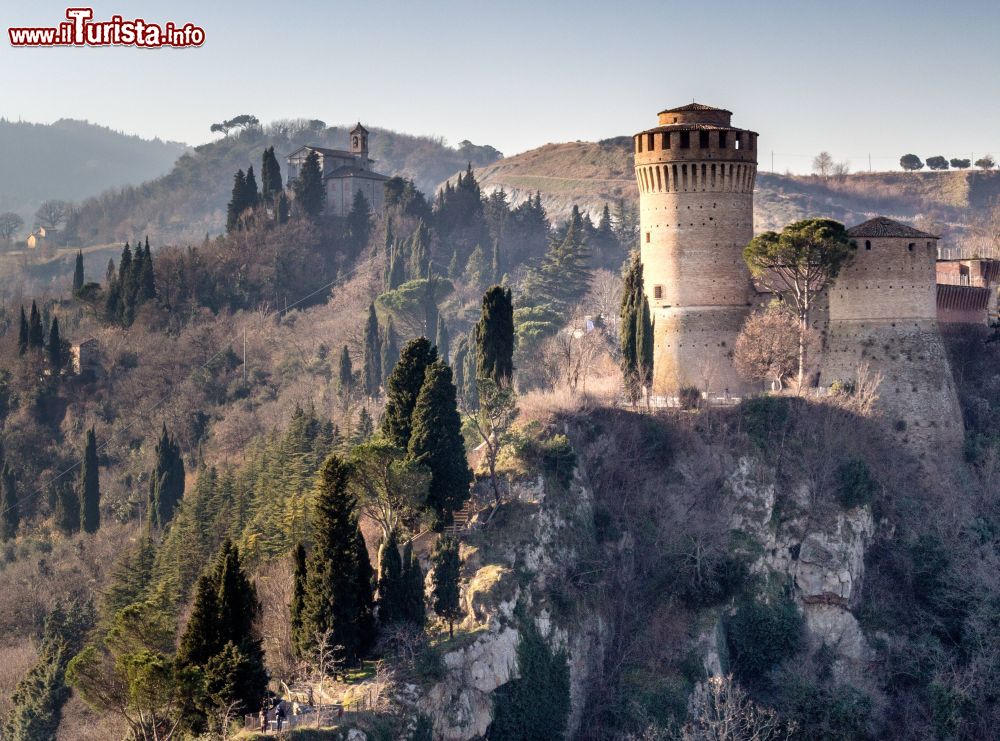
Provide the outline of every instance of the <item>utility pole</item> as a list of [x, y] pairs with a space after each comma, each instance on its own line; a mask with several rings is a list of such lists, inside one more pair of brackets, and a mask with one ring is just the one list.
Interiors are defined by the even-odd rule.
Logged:
[[872, 171], [872, 162], [871, 155], [869, 152], [868, 156], [869, 172], [870, 174]]
[[772, 174], [775, 172], [774, 167], [774, 153], [772, 149], [771, 154], [771, 170]]
[[243, 327], [243, 377], [244, 387], [248, 386], [247, 385], [247, 344], [246, 326]]

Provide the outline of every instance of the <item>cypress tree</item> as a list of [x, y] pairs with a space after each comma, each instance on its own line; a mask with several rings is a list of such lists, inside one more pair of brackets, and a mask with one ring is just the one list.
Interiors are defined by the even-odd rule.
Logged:
[[380, 344], [381, 354], [380, 365], [382, 373], [381, 383], [385, 385], [389, 376], [399, 359], [399, 355], [398, 338], [395, 331], [392, 317], [390, 316], [383, 331]]
[[138, 293], [140, 303], [154, 299], [156, 294], [155, 283], [155, 274], [149, 241], [147, 236], [145, 242], [144, 256], [141, 268], [138, 277]]
[[381, 352], [378, 320], [373, 302], [369, 307], [364, 339], [363, 361], [364, 365], [363, 369], [365, 392], [368, 397], [373, 398], [378, 395], [382, 380]]
[[161, 432], [161, 436], [155, 448], [156, 462], [150, 478], [149, 501], [149, 515], [151, 526], [158, 528], [165, 528], [172, 518], [175, 510], [183, 497], [185, 485], [185, 471], [180, 449], [175, 440], [170, 437], [164, 424]]
[[451, 521], [453, 511], [461, 507], [468, 496], [472, 475], [467, 462], [451, 369], [439, 359], [427, 367], [424, 381], [412, 413], [412, 430], [408, 445], [408, 456], [416, 463], [427, 466], [431, 474], [427, 504], [435, 510], [438, 524], [443, 525]]
[[287, 195], [284, 190], [279, 191], [276, 199], [275, 214], [275, 220], [279, 225], [287, 223], [289, 216], [289, 205]]
[[219, 625], [222, 643], [231, 641], [239, 645], [253, 635], [255, 621], [259, 615], [261, 607], [257, 598], [256, 589], [243, 570], [238, 548], [227, 538], [223, 544], [216, 569], [216, 577], [218, 593]]
[[192, 611], [185, 630], [181, 638], [176, 657], [177, 663], [181, 666], [200, 667], [205, 665], [211, 657], [220, 651], [222, 647], [216, 584], [210, 573], [206, 571], [197, 579]]
[[56, 526], [62, 533], [69, 535], [80, 530], [81, 507], [79, 497], [72, 483], [68, 482], [64, 485], [60, 485], [55, 492], [56, 501], [54, 518]]
[[261, 181], [261, 196], [265, 201], [269, 203], [273, 202], [276, 195], [283, 191], [283, 187], [281, 178], [280, 167], [274, 151], [274, 146], [265, 149], [262, 158]]
[[35, 301], [33, 300], [30, 314], [28, 336], [28, 346], [37, 349], [42, 349], [44, 346], [44, 330], [39, 312]]
[[433, 608], [436, 614], [448, 621], [450, 637], [453, 637], [453, 625], [455, 620], [461, 617], [459, 580], [461, 563], [457, 544], [452, 538], [442, 538], [437, 541], [433, 557], [434, 569], [432, 578], [433, 584]]
[[402, 564], [402, 576], [404, 587], [404, 596], [403, 611], [404, 619], [421, 627], [425, 626], [426, 614], [424, 590], [424, 574], [418, 559], [413, 553], [412, 540], [407, 542], [404, 548]]
[[355, 568], [357, 588], [355, 602], [358, 619], [359, 651], [359, 659], [368, 654], [374, 646], [376, 637], [374, 589], [376, 585], [375, 572], [371, 564], [366, 544], [359, 525], [355, 530], [353, 539], [355, 558]]
[[227, 219], [226, 226], [227, 232], [231, 232], [236, 229], [241, 215], [245, 209], [245, 205], [243, 200], [246, 189], [246, 179], [243, 170], [239, 169], [234, 177], [234, 183], [231, 196], [231, 199], [227, 205]]
[[30, 333], [28, 321], [26, 317], [23, 305], [20, 308], [19, 330], [18, 341], [19, 355], [24, 355], [27, 351], [30, 341]]
[[418, 222], [411, 239], [410, 255], [411, 259], [410, 273], [411, 279], [418, 279], [428, 275], [431, 263], [430, 252], [430, 242], [431, 238], [429, 229], [422, 219]]
[[107, 321], [112, 322], [117, 321], [119, 313], [120, 295], [120, 288], [118, 278], [112, 274], [107, 285], [105, 300], [105, 317]]
[[108, 264], [106, 269], [105, 282], [106, 285], [110, 285], [116, 275], [116, 267], [113, 258], [109, 258]]
[[510, 289], [495, 284], [486, 291], [483, 298], [481, 316], [474, 330], [476, 349], [476, 378], [488, 378], [499, 386], [509, 385], [513, 372], [514, 331], [512, 297]]
[[260, 196], [252, 164], [248, 167], [244, 181], [243, 202], [244, 210], [256, 208], [260, 200]]
[[[361, 657], [369, 617], [363, 614], [361, 606], [371, 601], [370, 575], [367, 584], [359, 578], [365, 564], [359, 563], [358, 540], [360, 536], [355, 501], [347, 486], [349, 467], [339, 455], [333, 453], [325, 461], [318, 475], [313, 524], [314, 545], [307, 562], [307, 577], [303, 608], [303, 628], [308, 650], [314, 649], [317, 636], [329, 630], [331, 634], [331, 646], [342, 646], [342, 659], [352, 664]], [[367, 564], [369, 575], [372, 566]], [[368, 590], [367, 597], [361, 593]]]
[[359, 445], [369, 441], [374, 433], [374, 423], [370, 414], [367, 408], [362, 407], [359, 414], [358, 423], [351, 440], [352, 444]]
[[435, 344], [437, 348], [439, 356], [445, 364], [450, 363], [449, 354], [449, 346], [450, 342], [448, 330], [443, 316], [438, 318], [436, 340]]
[[391, 531], [387, 539], [381, 543], [379, 550], [378, 593], [378, 617], [382, 625], [387, 625], [398, 622], [403, 616], [403, 607], [405, 596], [405, 586], [403, 580], [403, 565], [401, 560], [395, 531]]
[[351, 209], [345, 220], [345, 228], [348, 245], [348, 255], [355, 258], [367, 245], [371, 232], [371, 212], [367, 199], [359, 189], [354, 196]]
[[643, 384], [648, 386], [652, 382], [653, 368], [653, 324], [651, 320], [649, 306], [647, 298], [644, 294], [641, 299], [641, 309], [636, 329], [637, 335], [636, 344], [639, 361], [640, 379]]
[[338, 392], [341, 397], [345, 398], [351, 393], [353, 386], [353, 370], [348, 347], [344, 345], [340, 356], [338, 372]]
[[316, 152], [312, 151], [307, 157], [301, 169], [299, 176], [292, 185], [298, 203], [303, 212], [311, 218], [316, 219], [322, 214], [326, 203], [326, 195], [319, 163], [319, 158]]
[[81, 527], [84, 532], [93, 533], [100, 528], [100, 490], [97, 447], [95, 431], [92, 427], [87, 433], [83, 461], [81, 469], [79, 494], [80, 518]]
[[386, 403], [382, 423], [382, 434], [398, 448], [407, 449], [411, 434], [411, 419], [417, 399], [424, 381], [426, 368], [437, 359], [436, 350], [426, 338], [421, 337], [410, 341], [403, 349], [399, 359], [386, 383]]
[[653, 337], [648, 302], [644, 293], [642, 264], [638, 252], [633, 252], [632, 257], [623, 277], [620, 332], [622, 370], [626, 393], [633, 404], [638, 400], [641, 385], [650, 381], [653, 361]]
[[289, 606], [291, 635], [293, 652], [299, 658], [305, 658], [304, 649], [307, 644], [303, 631], [303, 615], [307, 576], [306, 563], [306, 553], [303, 543], [298, 543], [293, 552], [293, 562], [294, 566], [293, 579], [293, 592], [291, 602]]
[[15, 477], [8, 463], [4, 462], [0, 474], [0, 541], [5, 541], [15, 537], [20, 521], [20, 510], [15, 483]]
[[78, 250], [75, 261], [72, 289], [74, 295], [78, 294], [83, 287], [85, 278], [84, 271], [84, 265], [82, 251]]
[[62, 341], [60, 337], [59, 328], [58, 317], [54, 317], [51, 324], [49, 332], [49, 339], [47, 349], [49, 368], [54, 377], [60, 375], [63, 367], [63, 350]]

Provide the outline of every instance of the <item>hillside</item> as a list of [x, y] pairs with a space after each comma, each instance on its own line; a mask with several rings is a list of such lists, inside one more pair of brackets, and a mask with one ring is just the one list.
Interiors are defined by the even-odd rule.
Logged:
[[[262, 128], [252, 128], [195, 148], [181, 157], [167, 174], [145, 183], [107, 192], [83, 202], [67, 229], [67, 237], [72, 244], [87, 245], [134, 238], [147, 233], [160, 244], [195, 243], [224, 229], [226, 205], [231, 192], [234, 172], [252, 165], [259, 171], [263, 150], [273, 145], [284, 174], [286, 155], [305, 143], [334, 148], [347, 148], [349, 126], [327, 127], [321, 121], [278, 121]], [[466, 141], [453, 148], [436, 138], [403, 134], [371, 126], [370, 151], [378, 172], [412, 178], [419, 188], [429, 193], [439, 181], [470, 163], [475, 167], [487, 165], [502, 155], [489, 145], [478, 146]]]
[[[969, 226], [982, 217], [1000, 194], [1000, 172], [965, 171], [856, 173], [841, 179], [759, 173], [755, 198], [755, 229], [777, 229], [791, 221], [812, 216], [828, 216], [852, 225], [878, 214], [910, 222], [918, 221], [955, 240], [969, 236]], [[635, 201], [639, 197], [633, 179], [629, 136], [599, 141], [550, 144], [500, 160], [475, 171], [484, 192], [504, 188], [516, 204], [538, 190], [551, 217], [565, 217], [574, 203], [593, 214], [620, 197]]]
[[183, 143], [143, 139], [84, 121], [61, 119], [51, 124], [16, 122], [0, 119], [0, 149], [4, 154], [4, 166], [0, 171], [0, 212], [13, 211], [23, 217], [27, 230], [34, 222], [34, 213], [42, 201], [51, 199], [78, 200], [95, 195], [106, 189], [144, 181], [166, 173], [186, 147]]

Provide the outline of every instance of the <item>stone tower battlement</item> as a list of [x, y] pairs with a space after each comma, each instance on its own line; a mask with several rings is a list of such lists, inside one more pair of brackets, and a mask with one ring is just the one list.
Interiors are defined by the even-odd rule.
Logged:
[[694, 386], [713, 395], [744, 392], [747, 384], [736, 375], [731, 356], [737, 335], [749, 311], [752, 298], [751, 278], [741, 253], [753, 235], [753, 193], [756, 177], [757, 133], [731, 126], [732, 112], [695, 103], [659, 112], [659, 126], [633, 135], [635, 170], [640, 193], [640, 246], [646, 294], [654, 323], [654, 395], [672, 394], [684, 386]]

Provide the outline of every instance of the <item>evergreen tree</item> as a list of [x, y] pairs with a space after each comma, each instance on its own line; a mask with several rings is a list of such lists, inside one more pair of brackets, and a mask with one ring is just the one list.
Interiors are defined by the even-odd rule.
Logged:
[[437, 348], [439, 356], [445, 364], [450, 363], [449, 354], [449, 346], [450, 342], [448, 330], [443, 315], [437, 320], [437, 329], [435, 345]]
[[614, 229], [619, 248], [629, 251], [636, 249], [639, 237], [639, 220], [637, 212], [624, 198], [619, 198], [616, 202], [614, 218]]
[[433, 557], [434, 568], [432, 577], [433, 585], [433, 608], [436, 614], [448, 621], [450, 637], [453, 637], [453, 629], [454, 621], [462, 616], [460, 601], [460, 570], [461, 564], [457, 542], [450, 538], [442, 538], [437, 541]]
[[388, 625], [398, 622], [403, 618], [405, 594], [405, 585], [403, 581], [403, 565], [401, 560], [395, 531], [391, 531], [387, 539], [382, 542], [379, 552], [378, 589], [378, 615], [381, 625]]
[[50, 326], [48, 346], [48, 362], [50, 370], [53, 376], [59, 376], [63, 368], [64, 350], [62, 341], [60, 337], [58, 317], [54, 317]]
[[79, 496], [80, 508], [80, 521], [83, 532], [95, 533], [100, 528], [100, 500], [99, 465], [95, 431], [92, 427], [87, 433], [83, 461], [81, 470]]
[[424, 574], [418, 559], [413, 553], [412, 540], [407, 542], [404, 548], [402, 564], [402, 579], [404, 586], [403, 617], [407, 621], [415, 624], [422, 628], [426, 621], [426, 614], [424, 588]]
[[244, 182], [244, 187], [242, 201], [244, 210], [256, 208], [259, 204], [260, 196], [253, 167], [251, 164], [247, 170]]
[[305, 658], [304, 651], [307, 642], [303, 629], [303, 615], [307, 576], [306, 553], [303, 543], [298, 543], [293, 552], [293, 589], [292, 600], [289, 606], [292, 648], [295, 655], [299, 658]]
[[370, 398], [378, 396], [382, 380], [381, 355], [379, 326], [374, 304], [370, 303], [364, 337], [363, 360], [363, 377], [366, 395]]
[[367, 244], [370, 236], [372, 226], [371, 219], [371, 212], [369, 204], [362, 192], [358, 190], [354, 196], [351, 209], [346, 217], [345, 226], [348, 248], [348, 253], [352, 258], [358, 256]]
[[268, 203], [272, 203], [277, 195], [283, 191], [283, 187], [281, 178], [280, 167], [274, 151], [274, 147], [272, 146], [265, 149], [262, 156], [261, 183], [261, 196], [264, 201]]
[[524, 294], [532, 306], [548, 304], [557, 311], [564, 311], [586, 294], [590, 284], [590, 255], [582, 219], [576, 206], [566, 227], [564, 236], [553, 235], [547, 253], [538, 267], [530, 270], [525, 280]]
[[514, 328], [511, 289], [496, 285], [487, 290], [483, 298], [481, 316], [474, 330], [476, 349], [477, 378], [487, 378], [499, 386], [509, 385], [513, 374]]
[[109, 258], [108, 264], [106, 268], [105, 283], [106, 285], [110, 285], [116, 275], [116, 267], [113, 258]]
[[23, 304], [20, 308], [18, 344], [19, 354], [23, 356], [26, 353], [30, 343], [30, 335], [29, 324], [25, 314]]
[[0, 541], [5, 541], [14, 538], [20, 523], [20, 510], [15, 483], [15, 477], [8, 463], [4, 462], [0, 471]]
[[312, 219], [318, 218], [322, 213], [326, 204], [326, 195], [319, 163], [319, 157], [315, 151], [311, 151], [302, 166], [299, 176], [293, 183], [293, 189], [297, 202], [304, 213]]
[[443, 525], [451, 521], [453, 511], [461, 507], [468, 497], [472, 474], [467, 462], [451, 369], [438, 359], [426, 369], [425, 379], [413, 409], [411, 424], [412, 430], [408, 445], [408, 455], [415, 463], [424, 465], [430, 470], [431, 476], [427, 504], [435, 510], [438, 524]]
[[162, 529], [171, 521], [175, 510], [183, 497], [185, 484], [185, 470], [179, 446], [169, 435], [164, 423], [160, 439], [155, 448], [156, 462], [150, 478], [149, 501], [149, 517], [151, 526]]
[[356, 526], [353, 540], [355, 559], [355, 569], [357, 588], [356, 593], [355, 608], [357, 613], [359, 642], [359, 658], [363, 657], [369, 653], [375, 644], [376, 635], [374, 590], [376, 585], [376, 574], [371, 564], [366, 544], [360, 528]]
[[431, 264], [430, 247], [431, 237], [429, 228], [422, 219], [417, 224], [411, 239], [410, 254], [411, 258], [410, 273], [411, 279], [418, 279], [427, 275]]
[[112, 616], [122, 609], [139, 601], [153, 579], [153, 571], [156, 555], [156, 547], [151, 538], [145, 534], [135, 546], [126, 550], [115, 563], [109, 583], [102, 596], [101, 610], [104, 615]]
[[385, 385], [389, 376], [399, 359], [399, 355], [398, 338], [395, 331], [391, 315], [387, 320], [380, 343], [381, 353], [380, 365], [382, 373], [381, 383]]
[[353, 387], [354, 377], [352, 364], [348, 347], [344, 344], [340, 357], [338, 371], [338, 394], [345, 399], [352, 393]]
[[36, 349], [42, 349], [44, 346], [44, 336], [45, 334], [40, 314], [35, 301], [33, 299], [31, 309], [29, 322], [28, 341], [29, 347]]
[[366, 566], [371, 571], [365, 551], [364, 564], [360, 563], [358, 543], [360, 535], [355, 501], [347, 486], [349, 467], [340, 456], [333, 454], [325, 460], [318, 477], [313, 522], [314, 546], [307, 563], [307, 577], [303, 613], [303, 629], [308, 649], [315, 648], [317, 637], [329, 631], [331, 636], [331, 646], [339, 646], [343, 660], [351, 664], [361, 658], [369, 616], [363, 614], [362, 605], [372, 600], [370, 578], [366, 584], [360, 577]]
[[82, 251], [78, 250], [75, 260], [74, 274], [72, 288], [74, 295], [77, 295], [83, 287], [85, 278], [84, 271], [84, 265]]
[[393, 290], [397, 288], [405, 282], [405, 260], [401, 252], [400, 246], [398, 242], [393, 244], [388, 270], [386, 282], [386, 290]]
[[287, 223], [289, 216], [289, 204], [287, 196], [284, 190], [278, 192], [276, 199], [275, 212], [275, 220], [280, 225]]
[[653, 339], [648, 302], [644, 293], [643, 268], [638, 251], [634, 252], [623, 277], [620, 334], [621, 360], [623, 379], [627, 396], [634, 405], [638, 399], [642, 386], [651, 380], [653, 357]]
[[424, 337], [433, 338], [437, 335], [438, 310], [436, 293], [437, 291], [437, 280], [433, 275], [429, 267], [425, 284], [425, 291], [423, 300], [424, 316]]
[[71, 481], [59, 486], [55, 492], [56, 503], [55, 508], [55, 525], [64, 534], [68, 535], [79, 532], [81, 523], [81, 510], [79, 497]]
[[437, 359], [437, 351], [426, 338], [422, 337], [410, 341], [403, 349], [399, 359], [386, 383], [386, 401], [382, 424], [382, 433], [393, 445], [405, 450], [409, 443], [411, 432], [411, 417], [424, 381], [425, 370]]
[[374, 423], [372, 417], [367, 408], [363, 407], [359, 414], [358, 423], [351, 440], [352, 445], [360, 445], [370, 440], [374, 433]]
[[231, 195], [231, 199], [227, 206], [227, 219], [226, 226], [227, 232], [231, 232], [237, 229], [240, 217], [245, 209], [244, 198], [246, 190], [246, 179], [243, 170], [239, 169], [234, 177], [234, 182]]
[[217, 594], [217, 586], [211, 573], [207, 571], [198, 578], [195, 588], [195, 595], [191, 614], [180, 642], [176, 657], [177, 663], [181, 666], [201, 667], [205, 665], [211, 657], [220, 651], [222, 647]]
[[144, 256], [141, 268], [138, 275], [138, 302], [140, 303], [154, 299], [156, 294], [155, 283], [155, 273], [148, 236], [147, 235], [145, 242]]

